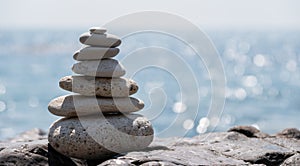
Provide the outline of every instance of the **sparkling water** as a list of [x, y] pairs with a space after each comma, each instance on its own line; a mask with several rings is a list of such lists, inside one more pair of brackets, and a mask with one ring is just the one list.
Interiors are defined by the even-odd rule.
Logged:
[[[145, 108], [140, 113], [149, 118], [153, 124], [157, 136], [161, 137], [176, 136], [192, 136], [207, 132], [210, 126], [216, 126], [215, 131], [223, 131], [234, 125], [251, 125], [260, 129], [265, 132], [273, 133], [288, 127], [294, 127], [299, 128], [300, 124], [299, 118], [300, 80], [299, 64], [300, 60], [300, 31], [227, 31], [216, 30], [207, 32], [219, 53], [223, 63], [227, 83], [225, 91], [226, 99], [224, 110], [220, 118], [210, 119], [206, 117], [211, 101], [211, 84], [209, 74], [203, 62], [198, 57], [193, 50], [167, 35], [152, 33], [138, 34], [124, 39], [120, 47], [121, 52], [115, 59], [123, 60], [132, 50], [153, 46], [167, 48], [179, 54], [182, 59], [195, 74], [198, 87], [197, 89], [190, 88], [183, 92], [180, 89], [180, 81], [188, 84], [191, 79], [179, 80], [169, 71], [174, 71], [184, 76], [181, 72], [181, 66], [175, 65], [171, 59], [161, 58], [160, 63], [169, 64], [170, 69], [162, 69], [154, 66], [140, 70], [131, 77], [139, 84], [139, 90], [134, 96], [142, 99], [145, 103]], [[72, 58], [73, 53], [82, 47], [78, 40], [78, 36], [86, 30], [70, 31], [53, 31], [49, 30], [29, 31], [9, 31], [1, 30], [0, 36], [0, 139], [12, 137], [18, 133], [35, 127], [46, 130], [58, 117], [50, 114], [47, 109], [48, 102], [58, 96], [69, 94], [69, 92], [62, 90], [58, 87], [58, 82], [61, 77], [72, 74], [71, 67], [75, 62]], [[155, 52], [148, 50], [143, 52], [143, 60], [147, 61], [152, 56], [160, 58]], [[125, 68], [140, 62], [132, 61], [124, 64]], [[200, 100], [191, 97], [195, 92], [199, 95]]]

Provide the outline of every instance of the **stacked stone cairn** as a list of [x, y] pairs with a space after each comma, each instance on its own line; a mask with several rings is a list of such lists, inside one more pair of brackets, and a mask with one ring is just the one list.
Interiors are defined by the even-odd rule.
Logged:
[[125, 74], [125, 69], [118, 60], [112, 58], [116, 56], [119, 52], [118, 46], [121, 44], [121, 40], [116, 36], [106, 33], [107, 29], [96, 27], [92, 27], [88, 32], [81, 35], [79, 41], [85, 46], [74, 54], [73, 58], [79, 62], [73, 65], [72, 69], [77, 75], [68, 76], [61, 78], [59, 85], [62, 89], [73, 92], [73, 94], [58, 97], [52, 100], [48, 105], [48, 109], [52, 114], [63, 117], [52, 124], [49, 130], [48, 140], [50, 145], [57, 151], [66, 156], [83, 159], [101, 159], [109, 157], [113, 155], [146, 148], [153, 141], [153, 129], [151, 123], [144, 117], [138, 114], [131, 113], [141, 110], [144, 106], [143, 101], [129, 96], [137, 92], [138, 88], [137, 84], [133, 80], [126, 78], [122, 78]]

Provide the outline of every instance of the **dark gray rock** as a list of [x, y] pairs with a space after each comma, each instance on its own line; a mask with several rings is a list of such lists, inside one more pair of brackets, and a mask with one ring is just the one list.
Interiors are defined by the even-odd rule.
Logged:
[[27, 166], [34, 165], [40, 166], [49, 164], [48, 163], [47, 139], [43, 139], [45, 140], [38, 140], [30, 142], [25, 142], [5, 143], [0, 143], [0, 149], [2, 149], [0, 152], [0, 165], [12, 166], [19, 165]]
[[266, 141], [267, 141], [273, 144], [283, 147], [290, 149], [296, 152], [300, 152], [300, 145], [299, 143], [300, 141], [295, 139], [281, 138], [270, 137], [263, 140]]
[[298, 154], [300, 153], [296, 154], [287, 159], [283, 162], [282, 166], [299, 166], [300, 164], [300, 154]]
[[279, 137], [290, 138], [300, 139], [300, 131], [298, 129], [294, 128], [288, 128], [286, 129], [285, 129], [281, 132], [276, 134], [278, 135], [275, 136]]
[[291, 149], [287, 148], [271, 143], [260, 138], [250, 138], [246, 136], [236, 132], [231, 132], [227, 133], [212, 133], [210, 137], [213, 137], [209, 140], [216, 140], [207, 144], [205, 141], [203, 142], [208, 148], [228, 157], [237, 159], [254, 164], [258, 164], [275, 165], [282, 163], [285, 159], [291, 156], [296, 153]]
[[82, 160], [68, 157], [61, 154], [54, 150], [48, 143], [44, 137], [46, 133], [36, 129], [22, 134], [14, 139], [0, 143], [0, 165], [49, 165], [94, 166], [98, 165], [102, 166], [113, 165], [132, 166], [137, 165], [141, 165], [145, 166], [150, 165], [285, 165], [300, 165], [300, 140], [294, 134], [283, 137], [282, 135], [258, 137], [257, 134], [261, 132], [250, 127], [237, 127], [229, 132], [208, 133], [190, 138], [156, 138], [150, 146], [145, 149], [111, 157], [110, 159], [104, 158], [97, 160]]
[[168, 163], [171, 165], [216, 165], [221, 163], [227, 165], [233, 164], [236, 165], [247, 164], [244, 161], [233, 158], [228, 157], [221, 154], [208, 148], [203, 144], [197, 144], [193, 143], [193, 138], [174, 138], [172, 139], [156, 139], [148, 148], [141, 151], [127, 153], [127, 154], [123, 156], [117, 157], [118, 160], [121, 160], [131, 164], [138, 165], [148, 164], [155, 163], [159, 164], [159, 162]]
[[238, 126], [234, 127], [228, 130], [228, 132], [232, 131], [237, 132], [243, 134], [248, 137], [252, 137], [263, 138], [270, 136], [269, 135], [265, 133], [263, 133], [259, 130], [252, 126]]

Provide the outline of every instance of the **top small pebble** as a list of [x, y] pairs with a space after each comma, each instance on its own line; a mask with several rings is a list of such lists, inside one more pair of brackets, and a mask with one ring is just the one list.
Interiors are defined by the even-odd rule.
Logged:
[[89, 30], [91, 34], [103, 34], [107, 32], [107, 29], [100, 27], [91, 27]]

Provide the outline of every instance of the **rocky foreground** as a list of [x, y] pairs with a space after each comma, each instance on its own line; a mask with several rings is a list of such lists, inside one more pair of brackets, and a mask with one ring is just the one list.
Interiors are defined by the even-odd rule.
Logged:
[[300, 131], [297, 129], [286, 129], [275, 135], [269, 135], [261, 132], [253, 127], [245, 126], [239, 126], [231, 129], [226, 132], [220, 132], [204, 134], [190, 138], [175, 138], [155, 139], [153, 143], [146, 149], [116, 156], [108, 159], [94, 160], [81, 160], [67, 157], [62, 155], [57, 152], [49, 145], [46, 137], [46, 133], [38, 129], [31, 130], [23, 133], [12, 140], [0, 142], [0, 165], [71, 165], [81, 165], [85, 166], [96, 165], [300, 165]]

